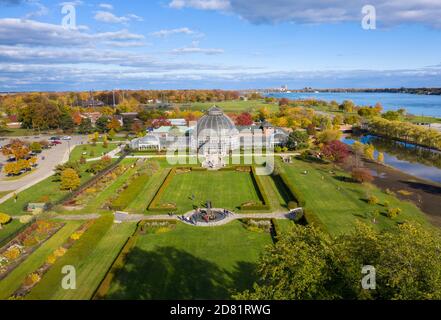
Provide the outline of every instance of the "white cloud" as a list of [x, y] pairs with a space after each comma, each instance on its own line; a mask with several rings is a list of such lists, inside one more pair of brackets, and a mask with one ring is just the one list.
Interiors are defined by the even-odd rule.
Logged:
[[72, 1], [62, 2], [58, 4], [61, 6], [70, 5], [74, 6], [78, 6], [83, 5], [84, 2], [80, 0], [74, 0], [76, 1]]
[[143, 21], [144, 20], [140, 17], [134, 14], [129, 14], [125, 16], [117, 16], [110, 12], [104, 11], [99, 11], [95, 14], [94, 19], [101, 22], [110, 23], [126, 23], [133, 20], [139, 21]]
[[151, 33], [152, 36], [161, 37], [166, 37], [177, 34], [195, 35], [199, 35], [201, 34], [197, 32], [190, 29], [191, 28], [184, 27], [183, 28], [167, 29], [165, 29]]
[[207, 10], [224, 10], [228, 9], [230, 5], [229, 0], [173, 0], [168, 4], [172, 8], [179, 9], [187, 7], [190, 7], [198, 9]]
[[36, 10], [25, 15], [25, 19], [29, 19], [35, 17], [39, 17], [47, 15], [49, 13], [49, 9], [38, 1], [33, 1], [28, 3], [32, 4], [30, 5], [37, 7], [37, 9]]
[[106, 10], [113, 10], [114, 8], [112, 4], [105, 3], [101, 3], [100, 5], [99, 3], [99, 7]]
[[253, 23], [268, 23], [291, 22], [304, 24], [317, 23], [360, 22], [362, 17], [361, 8], [367, 4], [372, 5], [376, 8], [378, 26], [390, 26], [408, 23], [416, 23], [441, 28], [441, 1], [437, 0], [353, 0], [349, 1], [345, 0], [276, 0], [266, 1], [244, 0], [173, 0], [169, 2], [169, 7], [179, 9], [187, 7], [204, 10], [216, 10], [232, 12]]
[[194, 41], [191, 46], [180, 48], [173, 49], [170, 53], [179, 55], [186, 54], [199, 54], [212, 55], [216, 55], [224, 53], [224, 49], [210, 48], [200, 48], [197, 41]]
[[113, 32], [91, 33], [82, 32], [87, 27], [79, 27], [73, 30], [64, 28], [60, 25], [40, 22], [33, 20], [25, 20], [10, 18], [0, 19], [0, 44], [11, 45], [29, 45], [52, 46], [85, 46], [96, 45], [102, 42], [107, 41], [125, 42], [132, 41], [141, 41], [145, 38], [143, 35], [131, 33], [125, 29]]

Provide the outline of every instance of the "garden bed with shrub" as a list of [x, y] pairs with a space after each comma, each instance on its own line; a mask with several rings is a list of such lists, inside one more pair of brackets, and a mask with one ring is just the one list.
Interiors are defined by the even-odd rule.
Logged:
[[28, 275], [25, 279], [20, 288], [15, 291], [11, 297], [13, 299], [21, 299], [27, 295], [32, 289], [34, 287], [40, 282], [43, 277], [55, 263], [59, 259], [64, 256], [73, 245], [77, 241], [78, 241], [94, 222], [95, 221], [88, 221], [79, 227], [68, 239], [64, 244], [52, 252], [47, 258], [44, 264], [42, 265], [36, 270]]
[[4, 278], [28, 257], [32, 253], [45, 242], [49, 239], [59, 230], [64, 226], [64, 223], [51, 221], [42, 221], [42, 220], [34, 223], [19, 234], [16, 237], [0, 250], [0, 280]]

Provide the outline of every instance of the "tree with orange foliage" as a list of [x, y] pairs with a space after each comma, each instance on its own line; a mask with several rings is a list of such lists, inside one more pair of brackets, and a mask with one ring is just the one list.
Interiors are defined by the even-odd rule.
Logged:
[[9, 145], [3, 147], [2, 150], [3, 155], [7, 156], [12, 156], [17, 160], [23, 159], [24, 158], [29, 154], [30, 150], [29, 146], [20, 140], [18, 139], [15, 139], [11, 140]]

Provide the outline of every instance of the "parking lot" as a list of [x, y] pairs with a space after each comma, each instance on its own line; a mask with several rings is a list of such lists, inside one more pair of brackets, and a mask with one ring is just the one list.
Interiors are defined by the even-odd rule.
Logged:
[[[62, 143], [56, 145], [49, 149], [45, 149], [41, 153], [37, 155], [37, 166], [32, 173], [25, 175], [21, 178], [17, 177], [13, 180], [5, 180], [6, 176], [3, 171], [0, 174], [0, 191], [7, 191], [18, 190], [34, 184], [52, 175], [54, 168], [59, 164], [68, 160], [70, 151], [72, 151], [74, 147], [87, 141], [87, 137], [83, 136], [72, 136], [70, 140], [58, 140]], [[52, 137], [50, 136], [42, 136], [24, 137], [14, 137], [14, 139], [19, 139], [26, 142], [31, 143], [35, 141], [48, 140]], [[0, 146], [7, 145], [12, 138], [0, 138]], [[7, 159], [2, 153], [0, 156], [0, 162], [4, 165]]]

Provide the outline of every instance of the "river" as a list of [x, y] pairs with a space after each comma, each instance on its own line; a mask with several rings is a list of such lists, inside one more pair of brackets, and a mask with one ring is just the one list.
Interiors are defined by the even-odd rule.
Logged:
[[402, 108], [406, 109], [407, 113], [419, 116], [422, 115], [426, 116], [441, 117], [441, 95], [421, 95], [398, 93], [366, 93], [362, 92], [350, 93], [332, 93], [325, 92], [327, 93], [271, 93], [267, 95], [279, 98], [285, 97], [292, 100], [301, 99], [313, 99], [324, 100], [329, 102], [334, 100], [340, 103], [346, 100], [351, 100], [358, 105], [374, 105], [378, 102], [381, 103], [385, 111], [392, 110], [396, 110]]
[[370, 143], [376, 148], [375, 157], [376, 157], [379, 151], [383, 152], [385, 164], [419, 178], [440, 183], [441, 183], [441, 152], [419, 147], [412, 144], [385, 139], [370, 135], [360, 136], [362, 137], [346, 136], [342, 138], [342, 142], [351, 145], [357, 140], [365, 144]]

